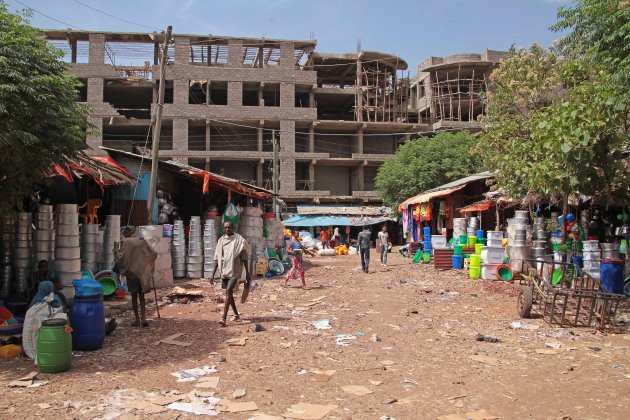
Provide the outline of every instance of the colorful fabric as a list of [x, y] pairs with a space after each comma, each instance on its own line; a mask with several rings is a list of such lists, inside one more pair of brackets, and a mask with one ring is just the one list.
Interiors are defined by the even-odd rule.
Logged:
[[408, 232], [409, 222], [409, 212], [407, 208], [403, 209], [401, 214], [402, 216], [403, 232]]
[[292, 279], [303, 281], [305, 276], [301, 261], [298, 255], [291, 256], [292, 267], [287, 274], [286, 280], [289, 281]]
[[420, 204], [416, 204], [412, 206], [412, 216], [413, 220], [417, 221], [421, 221], [422, 219], [421, 210], [422, 206]]
[[53, 298], [50, 305], [54, 308], [61, 308], [62, 306], [61, 300], [59, 298], [54, 292], [54, 284], [50, 281], [43, 281], [39, 283], [37, 294], [33, 298], [30, 303], [29, 308], [36, 304], [45, 302], [47, 297], [52, 294]]

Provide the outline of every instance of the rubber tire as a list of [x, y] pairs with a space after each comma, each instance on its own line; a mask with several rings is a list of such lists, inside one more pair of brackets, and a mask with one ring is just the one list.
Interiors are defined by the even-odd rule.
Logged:
[[523, 285], [525, 286], [521, 286], [519, 296], [518, 295], [517, 307], [520, 318], [530, 318], [533, 302], [533, 296], [532, 287]]

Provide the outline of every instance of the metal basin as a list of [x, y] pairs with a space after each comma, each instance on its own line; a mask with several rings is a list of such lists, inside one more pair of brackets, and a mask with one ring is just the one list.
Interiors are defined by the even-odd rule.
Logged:
[[79, 236], [60, 236], [58, 235], [55, 240], [56, 248], [67, 248], [78, 247], [79, 245]]
[[36, 242], [45, 241], [53, 241], [53, 240], [55, 236], [54, 231], [48, 230], [36, 230], [34, 233], [34, 237]]
[[55, 222], [52, 220], [40, 220], [36, 221], [36, 228], [40, 230], [54, 230], [55, 226]]
[[78, 224], [58, 224], [56, 230], [57, 235], [66, 236], [78, 236], [80, 232], [80, 228]]
[[78, 214], [78, 206], [75, 204], [58, 204], [57, 206], [57, 210], [58, 214], [61, 213], [71, 213]]
[[74, 280], [81, 279], [81, 274], [80, 270], [67, 272], [68, 271], [63, 271], [57, 270], [56, 273], [57, 278], [59, 278], [64, 286], [72, 286], [72, 281]]
[[17, 259], [30, 259], [32, 254], [31, 248], [15, 248], [14, 251], [14, 257]]
[[54, 266], [56, 271], [71, 272], [80, 272], [81, 268], [81, 259], [59, 259], [56, 251], [55, 256]]
[[36, 251], [43, 252], [50, 252], [54, 251], [54, 241], [36, 241], [34, 244], [34, 248]]
[[202, 264], [203, 262], [203, 256], [189, 256], [188, 259], [188, 264]]
[[82, 224], [81, 226], [81, 230], [83, 234], [98, 234], [99, 230], [99, 225], [95, 224]]
[[78, 259], [80, 258], [81, 250], [79, 247], [73, 247], [61, 248], [57, 247], [55, 251], [55, 258], [61, 260], [65, 260]]

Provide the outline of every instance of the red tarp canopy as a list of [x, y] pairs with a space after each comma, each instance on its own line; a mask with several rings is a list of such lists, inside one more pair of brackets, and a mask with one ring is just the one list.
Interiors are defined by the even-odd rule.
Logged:
[[495, 204], [493, 200], [486, 199], [488, 200], [477, 201], [479, 202], [477, 202], [459, 209], [460, 213], [466, 213], [473, 212], [486, 211]]
[[410, 205], [419, 204], [428, 202], [432, 199], [441, 197], [449, 195], [454, 192], [460, 190], [468, 184], [465, 184], [460, 186], [453, 188], [441, 190], [440, 191], [428, 192], [417, 195], [410, 198], [401, 203], [398, 207], [399, 210], [403, 210], [405, 208]]
[[214, 184], [237, 193], [263, 200], [268, 200], [273, 196], [267, 193], [261, 192], [245, 186], [239, 182], [231, 179], [202, 170], [185, 169], [184, 172], [195, 177], [201, 178], [203, 183], [203, 192], [204, 194], [208, 193], [212, 184]]
[[92, 178], [100, 188], [118, 185], [127, 185], [134, 184], [136, 180], [128, 170], [121, 166], [109, 156], [78, 156], [68, 163], [54, 164], [49, 172], [50, 177], [58, 175], [63, 177], [69, 182], [74, 182], [73, 174], [79, 177], [86, 175]]

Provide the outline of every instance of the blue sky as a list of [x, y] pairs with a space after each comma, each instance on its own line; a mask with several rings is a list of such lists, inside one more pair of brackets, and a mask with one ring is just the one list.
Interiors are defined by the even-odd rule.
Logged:
[[[294, 39], [309, 39], [312, 31], [318, 41], [317, 52], [355, 52], [360, 38], [363, 50], [374, 50], [397, 54], [408, 62], [413, 76], [417, 65], [430, 55], [438, 56], [458, 53], [481, 52], [484, 48], [503, 50], [513, 45], [527, 46], [533, 43], [549, 46], [562, 35], [547, 30], [556, 21], [556, 7], [572, 3], [564, 0], [345, 0], [267, 0], [263, 1], [165, 0], [78, 0], [84, 3], [115, 16], [138, 24], [161, 29], [171, 24], [175, 33], [226, 35]], [[110, 17], [86, 7], [75, 0], [19, 0], [25, 4], [66, 24], [61, 24], [35, 11], [31, 23], [35, 26], [45, 28], [68, 28], [67, 24], [88, 30], [143, 32], [152, 30]], [[25, 8], [15, 0], [6, 0], [11, 10]]]

